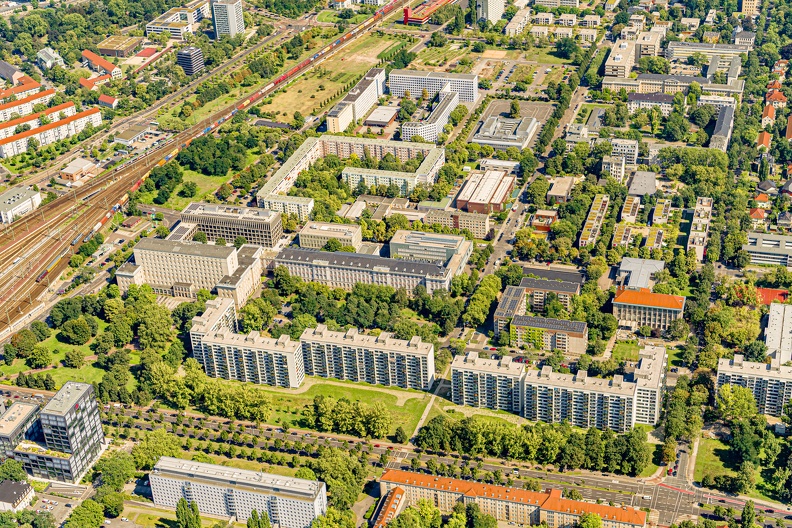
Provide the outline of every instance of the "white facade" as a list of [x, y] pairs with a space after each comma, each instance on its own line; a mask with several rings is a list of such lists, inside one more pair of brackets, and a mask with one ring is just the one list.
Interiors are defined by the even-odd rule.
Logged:
[[385, 92], [385, 70], [380, 68], [373, 68], [349, 92], [346, 97], [331, 109], [327, 116], [327, 130], [331, 133], [337, 133], [344, 132], [351, 123], [361, 119], [377, 104], [379, 99]]
[[75, 106], [73, 102], [68, 102], [48, 109], [43, 112], [30, 115], [2, 123], [0, 123], [0, 139], [4, 139], [13, 136], [17, 126], [27, 124], [33, 129], [42, 126], [41, 117], [45, 117], [51, 121], [56, 121], [62, 117], [69, 117], [75, 115]]
[[213, 20], [216, 39], [226, 36], [234, 37], [238, 34], [244, 33], [245, 29], [243, 15], [242, 0], [218, 0], [211, 3], [212, 8]]
[[18, 187], [10, 190], [0, 195], [0, 223], [11, 223], [17, 218], [37, 208], [41, 203], [41, 194], [29, 187], [25, 188]]
[[15, 100], [0, 104], [0, 121], [7, 121], [13, 118], [14, 115], [19, 116], [24, 116], [32, 113], [35, 105], [40, 104], [47, 105], [55, 94], [55, 90], [49, 89], [19, 98]]
[[459, 103], [459, 94], [450, 90], [450, 84], [438, 93], [439, 101], [433, 109], [430, 115], [425, 121], [417, 122], [408, 122], [402, 124], [401, 135], [403, 141], [410, 141], [415, 136], [421, 137], [426, 141], [433, 142], [437, 142], [439, 137], [443, 132], [444, 127], [448, 124], [451, 112], [456, 108]]
[[526, 7], [518, 11], [505, 27], [504, 31], [507, 36], [516, 36], [524, 32], [527, 25], [530, 21], [531, 9]]
[[635, 165], [637, 162], [639, 147], [639, 142], [635, 140], [627, 139], [611, 138], [610, 141], [612, 145], [612, 149], [611, 156], [623, 156], [627, 164]]
[[78, 134], [90, 124], [99, 128], [102, 124], [101, 110], [97, 108], [92, 108], [66, 118], [0, 140], [0, 158], [10, 157], [27, 151], [31, 139], [35, 139], [42, 147]]
[[411, 97], [415, 98], [421, 95], [425, 88], [431, 98], [442, 90], [446, 85], [450, 84], [450, 90], [458, 93], [460, 102], [475, 102], [478, 98], [478, 76], [469, 74], [453, 74], [449, 73], [407, 70], [391, 70], [389, 78], [389, 85], [390, 93], [397, 97], [404, 97], [406, 92], [409, 92]]
[[520, 395], [522, 379], [525, 373], [524, 364], [513, 362], [511, 356], [506, 356], [500, 360], [484, 359], [479, 357], [475, 351], [464, 356], [460, 355], [455, 356], [451, 366], [452, 401], [457, 405], [464, 405], [519, 413], [521, 400]]
[[146, 35], [151, 36], [152, 34], [157, 35], [167, 31], [173, 39], [182, 40], [189, 34], [192, 34], [196, 29], [201, 21], [209, 15], [210, 11], [208, 2], [204, 0], [200, 0], [186, 7], [177, 7], [169, 10], [153, 20], [146, 25]]
[[234, 468], [167, 457], [161, 457], [150, 474], [150, 481], [154, 505], [175, 508], [180, 498], [197, 503], [200, 512], [225, 518], [234, 517], [240, 522], [246, 522], [253, 510], [267, 513], [274, 526], [294, 528], [309, 528], [315, 519], [325, 513], [327, 508], [326, 488], [324, 483]]
[[753, 394], [759, 413], [778, 417], [784, 413], [784, 407], [792, 398], [792, 367], [783, 366], [778, 359], [773, 359], [770, 364], [745, 361], [743, 356], [736, 353], [733, 359], [723, 358], [718, 360], [717, 385], [716, 390], [727, 384], [736, 385], [749, 388]]
[[477, 18], [480, 20], [485, 20], [493, 24], [497, 23], [501, 18], [504, 12], [505, 6], [505, 0], [477, 0]]

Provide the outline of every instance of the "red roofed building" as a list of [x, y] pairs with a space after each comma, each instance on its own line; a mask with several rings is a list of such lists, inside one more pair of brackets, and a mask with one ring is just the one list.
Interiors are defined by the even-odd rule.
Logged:
[[100, 108], [92, 108], [71, 116], [0, 140], [0, 158], [10, 157], [27, 151], [30, 138], [36, 139], [41, 147], [80, 133], [88, 124], [98, 127], [102, 124], [101, 112]]
[[88, 79], [81, 78], [79, 81], [80, 85], [85, 88], [92, 91], [98, 88], [98, 86], [111, 82], [111, 76], [107, 74], [103, 75]]
[[647, 513], [633, 507], [619, 507], [573, 500], [564, 498], [561, 491], [556, 489], [546, 492], [534, 492], [515, 487], [497, 486], [468, 481], [399, 470], [389, 469], [380, 478], [381, 496], [386, 497], [383, 507], [387, 505], [388, 492], [402, 490], [404, 494], [403, 507], [414, 505], [421, 499], [427, 499], [443, 512], [450, 512], [457, 503], [476, 503], [482, 512], [495, 517], [498, 521], [528, 525], [537, 525], [543, 522], [550, 528], [570, 527], [577, 523], [583, 513], [597, 514], [602, 520], [602, 528], [627, 528], [642, 527], [646, 525]]
[[769, 195], [765, 193], [759, 193], [755, 198], [756, 203], [757, 201], [757, 206], [764, 209], [768, 209], [772, 206]]
[[765, 100], [765, 104], [771, 104], [777, 109], [786, 107], [787, 99], [785, 95], [780, 91], [775, 89], [771, 89], [766, 93]]
[[763, 131], [758, 134], [757, 141], [757, 148], [760, 150], [764, 149], [765, 150], [769, 150], [770, 148], [772, 136], [769, 132]]
[[118, 101], [116, 98], [103, 94], [98, 97], [98, 105], [114, 109], [118, 106]]
[[771, 89], [781, 90], [782, 86], [781, 82], [777, 79], [775, 79], [770, 82], [766, 86], [768, 90]]
[[28, 97], [38, 92], [41, 87], [41, 85], [30, 77], [28, 76], [24, 76], [19, 79], [19, 84], [7, 89], [0, 90], [0, 100], [5, 101], [13, 96], [19, 99]]
[[378, 514], [372, 528], [386, 528], [388, 524], [396, 518], [406, 508], [405, 492], [402, 488], [397, 486], [389, 491], [387, 495], [382, 499]]
[[672, 322], [683, 317], [685, 297], [673, 295], [653, 293], [647, 288], [636, 289], [618, 289], [613, 300], [613, 312], [618, 321], [620, 326], [632, 329], [648, 326], [654, 329], [667, 330]]
[[776, 111], [773, 106], [768, 104], [764, 108], [762, 115], [762, 121], [761, 119], [762, 128], [766, 128], [771, 125], [775, 121], [776, 115]]
[[769, 213], [766, 209], [758, 208], [751, 208], [749, 211], [749, 215], [752, 220], [753, 227], [756, 229], [764, 226], [769, 215]]
[[757, 296], [760, 304], [769, 305], [774, 302], [783, 303], [787, 301], [789, 297], [789, 293], [788, 290], [765, 288], [756, 288], [757, 292]]
[[64, 117], [69, 117], [75, 114], [75, 104], [72, 102], [68, 102], [47, 109], [41, 112], [32, 114], [8, 121], [0, 123], [0, 140], [12, 136], [17, 126], [27, 124], [32, 129], [41, 126], [40, 117], [46, 117], [51, 121], [56, 121]]
[[113, 64], [90, 50], [83, 50], [82, 55], [84, 61], [91, 70], [108, 74], [114, 79], [119, 79], [123, 77], [121, 68]]
[[55, 94], [54, 88], [42, 91], [35, 91], [32, 95], [0, 104], [0, 121], [6, 121], [14, 118], [14, 115], [19, 116], [25, 116], [34, 112], [33, 107], [38, 104], [47, 105]]

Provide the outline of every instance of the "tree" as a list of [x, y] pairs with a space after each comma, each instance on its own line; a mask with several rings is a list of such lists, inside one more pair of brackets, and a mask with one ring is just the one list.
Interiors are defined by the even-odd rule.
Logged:
[[201, 231], [197, 231], [193, 236], [193, 241], [195, 241], [200, 243], [205, 244], [209, 241], [208, 240], [207, 234]]
[[754, 502], [751, 500], [747, 500], [742, 511], [740, 523], [741, 528], [754, 528], [756, 519], [756, 511]]
[[718, 409], [721, 415], [725, 420], [730, 421], [737, 419], [749, 419], [757, 414], [757, 407], [754, 399], [753, 394], [749, 388], [730, 384], [725, 384], [719, 389], [717, 397], [717, 403]]
[[251, 513], [247, 521], [247, 528], [271, 528], [271, 524], [268, 515], [267, 511], [262, 511], [261, 515], [259, 515], [258, 511], [254, 509]]
[[196, 183], [188, 181], [183, 183], [182, 187], [178, 194], [182, 197], [189, 198], [195, 197], [199, 189]]
[[78, 369], [82, 367], [84, 363], [84, 354], [78, 349], [74, 348], [67, 351], [64, 358], [63, 363], [65, 367], [69, 368]]
[[562, 57], [568, 59], [573, 57], [580, 49], [578, 45], [574, 39], [569, 37], [564, 37], [556, 42], [555, 46], [556, 48], [556, 52]]
[[584, 512], [579, 518], [578, 522], [576, 523], [578, 528], [602, 528], [602, 520], [600, 516], [594, 513]]
[[0, 466], [0, 481], [5, 480], [10, 480], [16, 482], [27, 482], [28, 476], [21, 462], [13, 459], [6, 459]]
[[92, 499], [88, 499], [78, 506], [73, 509], [70, 516], [64, 524], [64, 528], [98, 528], [103, 525], [104, 515], [104, 509], [102, 505]]
[[510, 104], [510, 110], [509, 117], [513, 118], [515, 119], [520, 118], [521, 114], [520, 103], [516, 100], [512, 100]]
[[247, 244], [247, 239], [243, 236], [240, 235], [235, 238], [234, 243], [234, 247], [237, 249], [241, 248], [243, 245]]
[[43, 341], [48, 338], [51, 334], [51, 329], [42, 321], [38, 321], [31, 322], [30, 330], [36, 337], [39, 342]]
[[664, 138], [670, 141], [682, 141], [686, 139], [689, 132], [689, 123], [680, 112], [673, 112], [669, 117], [665, 125]]
[[434, 31], [431, 36], [430, 41], [426, 44], [431, 47], [443, 47], [448, 44], [448, 38], [440, 31]]
[[102, 487], [97, 494], [99, 501], [103, 507], [104, 516], [111, 518], [116, 518], [123, 513], [125, 497], [123, 493], [115, 492], [102, 493], [103, 489]]
[[49, 349], [43, 346], [36, 346], [26, 360], [27, 364], [33, 369], [39, 369], [50, 365], [52, 361], [52, 355]]
[[110, 457], [101, 458], [97, 463], [95, 467], [96, 473], [94, 479], [94, 486], [99, 482], [101, 486], [106, 487], [118, 492], [122, 491], [126, 482], [133, 478], [135, 473], [135, 461], [132, 455], [123, 451], [119, 450]]
[[303, 115], [298, 111], [295, 111], [293, 115], [293, 123], [294, 127], [298, 129], [302, 128], [305, 124], [305, 119]]
[[355, 516], [351, 509], [337, 509], [333, 507], [329, 507], [324, 515], [320, 516], [313, 521], [311, 528], [355, 528]]
[[151, 469], [160, 457], [164, 456], [177, 457], [182, 450], [180, 443], [178, 438], [165, 431], [165, 429], [157, 429], [146, 433], [141, 441], [132, 448], [132, 455], [135, 461], [136, 468], [143, 470]]
[[409, 437], [405, 431], [402, 426], [398, 426], [395, 432], [395, 440], [397, 443], [404, 444], [408, 442], [409, 438]]

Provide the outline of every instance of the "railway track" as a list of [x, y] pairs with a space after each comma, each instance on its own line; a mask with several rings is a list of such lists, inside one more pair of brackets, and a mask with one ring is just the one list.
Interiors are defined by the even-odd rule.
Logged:
[[[14, 332], [28, 324], [45, 303], [41, 298], [51, 286], [53, 276], [57, 278], [68, 265], [68, 256], [79, 248], [79, 244], [70, 245], [76, 235], [81, 234], [105, 217], [112, 204], [116, 204], [131, 190], [136, 190], [152, 169], [167, 162], [194, 139], [212, 131], [240, 111], [282, 88], [306, 72], [346, 47], [350, 43], [371, 30], [397, 8], [409, 4], [409, 0], [394, 0], [371, 17], [267, 85], [229, 106], [172, 137], [161, 146], [100, 176], [68, 195], [62, 196], [25, 218], [11, 224], [0, 235], [0, 269], [6, 270], [6, 277], [0, 277], [0, 340], [6, 339]], [[45, 268], [51, 270], [42, 281], [41, 274]], [[51, 265], [58, 256], [65, 257]]]

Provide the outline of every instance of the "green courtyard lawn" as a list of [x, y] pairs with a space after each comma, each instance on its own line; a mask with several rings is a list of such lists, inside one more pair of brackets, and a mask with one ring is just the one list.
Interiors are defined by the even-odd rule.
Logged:
[[612, 353], [614, 359], [620, 362], [625, 361], [629, 361], [633, 362], [638, 361], [640, 347], [635, 341], [623, 341], [615, 343]]

